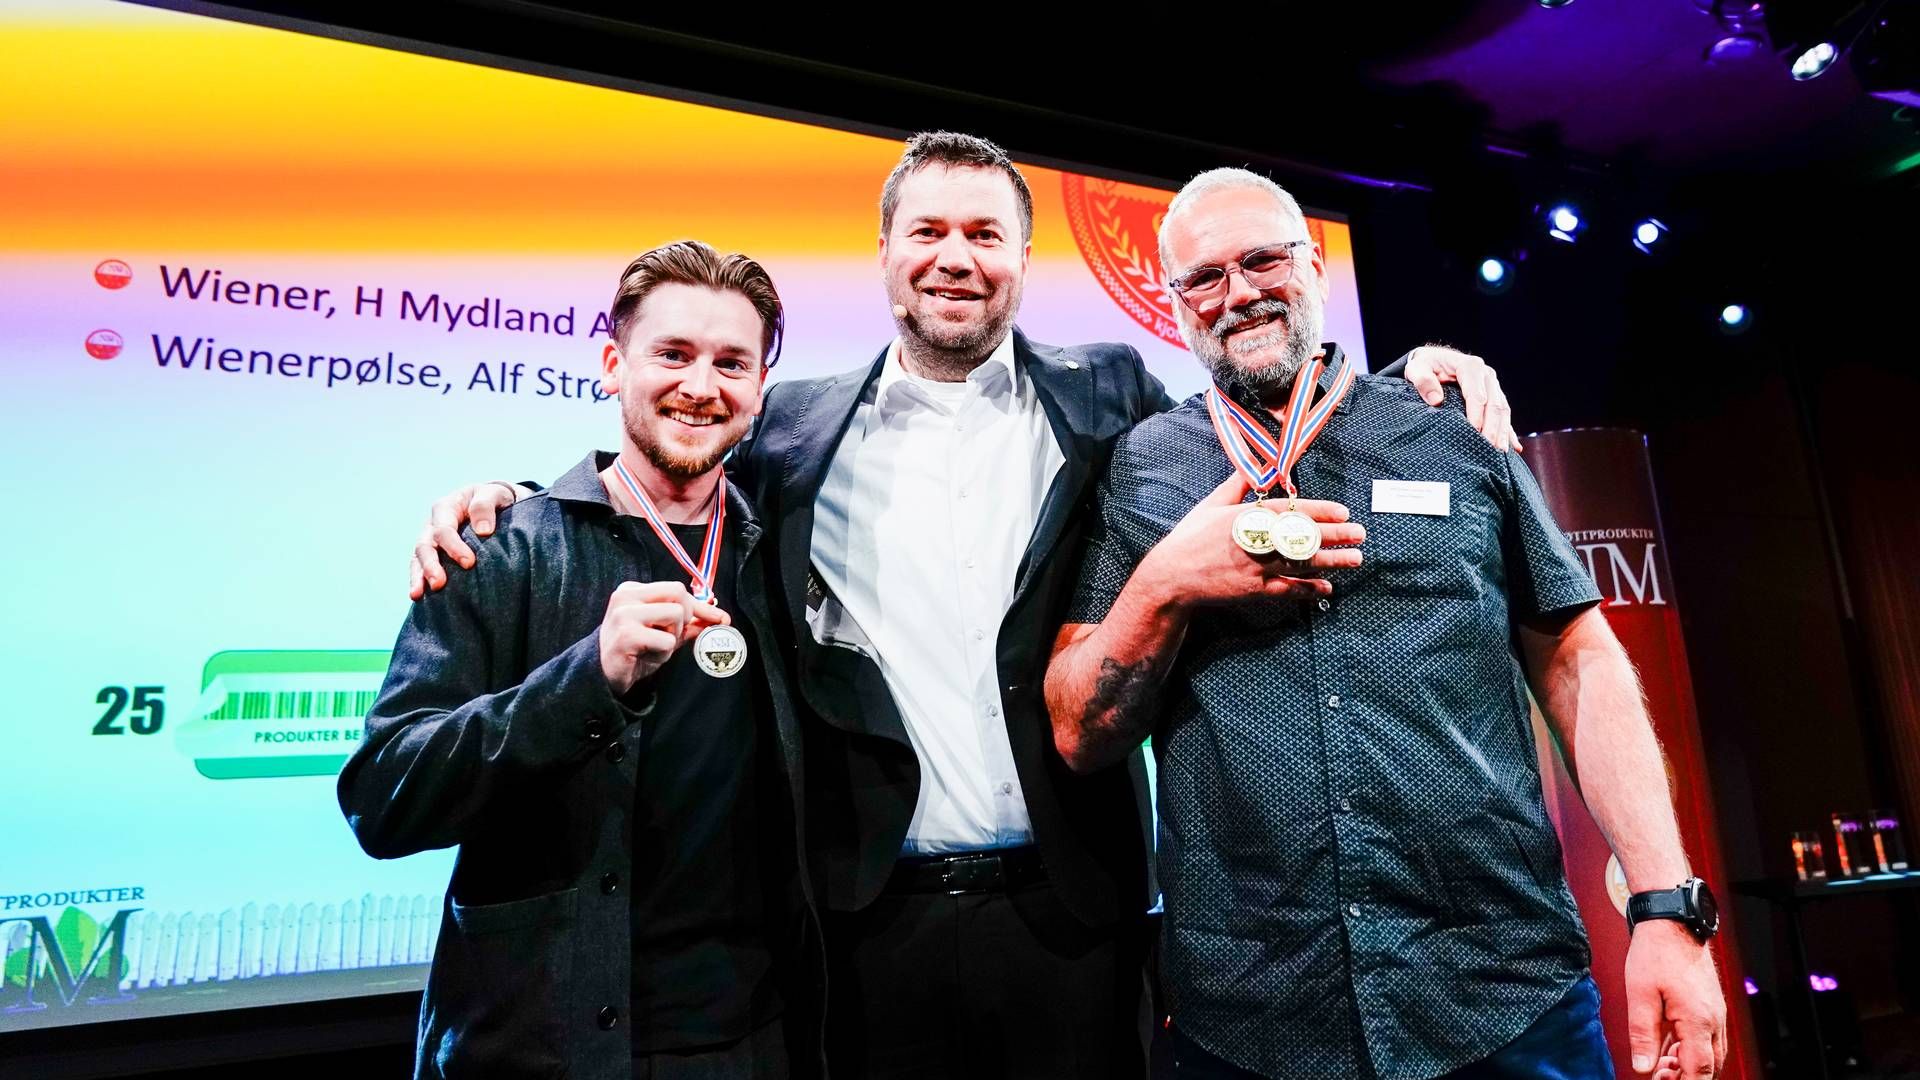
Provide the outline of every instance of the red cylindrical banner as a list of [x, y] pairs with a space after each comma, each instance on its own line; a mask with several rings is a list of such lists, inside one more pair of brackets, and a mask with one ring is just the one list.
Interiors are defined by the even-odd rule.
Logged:
[[[1600, 607], [1640, 674], [1653, 727], [1667, 756], [1679, 825], [1692, 869], [1723, 897], [1731, 894], [1723, 865], [1678, 612], [1664, 547], [1645, 437], [1626, 429], [1573, 429], [1529, 437], [1524, 457], [1537, 477], [1556, 520], [1584, 562], [1604, 598]], [[1536, 707], [1535, 720], [1547, 804], [1562, 841], [1569, 881], [1591, 938], [1595, 976], [1603, 995], [1603, 1022], [1621, 1080], [1633, 1077], [1628, 1053], [1624, 968], [1629, 939], [1624, 917], [1628, 892], [1625, 877], [1546, 734]], [[1731, 1043], [1726, 1078], [1759, 1076], [1733, 929], [1724, 917], [1713, 947], [1728, 1007]]]

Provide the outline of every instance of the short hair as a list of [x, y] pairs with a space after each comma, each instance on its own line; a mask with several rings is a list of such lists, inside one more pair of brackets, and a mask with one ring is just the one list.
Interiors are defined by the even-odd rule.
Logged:
[[632, 321], [647, 296], [661, 285], [682, 284], [738, 293], [750, 302], [762, 322], [763, 366], [770, 368], [776, 361], [784, 330], [784, 310], [770, 275], [759, 263], [739, 252], [722, 256], [707, 244], [696, 240], [683, 240], [659, 246], [634, 258], [622, 272], [609, 314], [611, 338], [624, 349]]
[[923, 169], [934, 167], [990, 169], [1002, 171], [1012, 184], [1019, 206], [1023, 242], [1031, 239], [1033, 230], [1033, 204], [1031, 191], [1025, 178], [1002, 148], [984, 138], [948, 131], [919, 132], [908, 139], [901, 158], [889, 175], [883, 187], [880, 205], [882, 234], [888, 233], [899, 202], [899, 188], [907, 177]]
[[1272, 196], [1283, 215], [1291, 218], [1306, 228], [1306, 218], [1297, 201], [1281, 186], [1269, 178], [1244, 168], [1224, 167], [1200, 173], [1188, 181], [1174, 197], [1162, 219], [1159, 235], [1158, 250], [1163, 274], [1169, 278], [1176, 276], [1176, 269], [1172, 266], [1166, 241], [1168, 226], [1175, 218], [1188, 211], [1199, 198], [1211, 192], [1237, 188], [1250, 188], [1264, 191]]

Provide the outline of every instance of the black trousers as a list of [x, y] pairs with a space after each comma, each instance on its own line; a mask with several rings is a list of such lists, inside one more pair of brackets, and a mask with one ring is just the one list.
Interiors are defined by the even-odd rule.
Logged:
[[1091, 930], [1066, 911], [1050, 884], [1043, 882], [1012, 890], [957, 895], [887, 892], [860, 913], [828, 913], [825, 934], [828, 956], [827, 1059], [833, 1080], [1026, 1078], [1107, 1080], [1146, 1076], [1149, 1008], [1144, 967], [1150, 932], [1144, 915], [1118, 927]]

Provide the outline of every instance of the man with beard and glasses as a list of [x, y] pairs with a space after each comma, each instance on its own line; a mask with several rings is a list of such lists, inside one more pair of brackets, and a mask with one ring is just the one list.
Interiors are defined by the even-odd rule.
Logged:
[[[1142, 761], [1078, 776], [1056, 754], [1040, 691], [1043, 667], [1077, 569], [1092, 482], [1120, 433], [1173, 403], [1130, 345], [1050, 346], [1031, 341], [1014, 327], [1031, 250], [1032, 198], [1024, 177], [997, 145], [965, 134], [916, 134], [881, 190], [879, 260], [898, 336], [867, 363], [841, 375], [773, 385], [758, 430], [728, 466], [773, 532], [776, 619], [792, 668], [804, 746], [808, 861], [827, 936], [828, 1061], [835, 1077], [1114, 1077], [1145, 1074], [1150, 827]], [[456, 524], [471, 511], [478, 531], [513, 489], [497, 484], [472, 486], [437, 502], [411, 571], [416, 594], [447, 580], [441, 557], [466, 564]], [[1407, 368], [1438, 401], [1438, 372], [1494, 393], [1480, 411], [1491, 440], [1513, 438], [1490, 368], [1450, 350], [1421, 350]]]
[[362, 742], [339, 777], [339, 800], [363, 848], [380, 859], [454, 845], [460, 848], [420, 1015], [417, 1077], [775, 1078], [788, 1076], [787, 1038], [795, 1039], [794, 1071], [810, 1074], [818, 1058], [818, 1024], [801, 1018], [820, 964], [796, 862], [796, 729], [766, 590], [762, 534], [751, 503], [725, 480], [720, 464], [760, 411], [765, 374], [776, 356], [784, 316], [771, 279], [757, 263], [689, 240], [635, 258], [620, 278], [604, 352], [604, 389], [620, 399], [621, 449], [590, 454], [549, 489], [508, 509], [490, 539], [472, 539], [473, 570], [410, 610]]
[[1706, 942], [1717, 925], [1706, 888], [1689, 874], [1661, 756], [1630, 662], [1595, 605], [1600, 597], [1519, 457], [1487, 445], [1454, 409], [1432, 409], [1402, 382], [1353, 373], [1337, 345], [1321, 343], [1325, 269], [1297, 204], [1271, 180], [1239, 169], [1200, 174], [1171, 203], [1159, 239], [1183, 334], [1214, 386], [1120, 437], [1099, 487], [1086, 564], [1047, 672], [1045, 691], [1060, 755], [1073, 769], [1098, 777], [1152, 735], [1160, 786], [1159, 878], [1166, 902], [1162, 965], [1181, 1077], [1612, 1078], [1586, 941], [1542, 796], [1527, 697], [1531, 688], [1632, 888], [1646, 897], [1625, 967], [1634, 1070], [1704, 1078], [1724, 1063], [1725, 1009]]

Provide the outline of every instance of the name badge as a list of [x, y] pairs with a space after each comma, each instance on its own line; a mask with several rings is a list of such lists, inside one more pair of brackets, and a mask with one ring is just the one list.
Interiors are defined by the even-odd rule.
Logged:
[[1372, 481], [1372, 512], [1414, 514], [1445, 517], [1450, 515], [1450, 488], [1447, 482], [1376, 479]]

